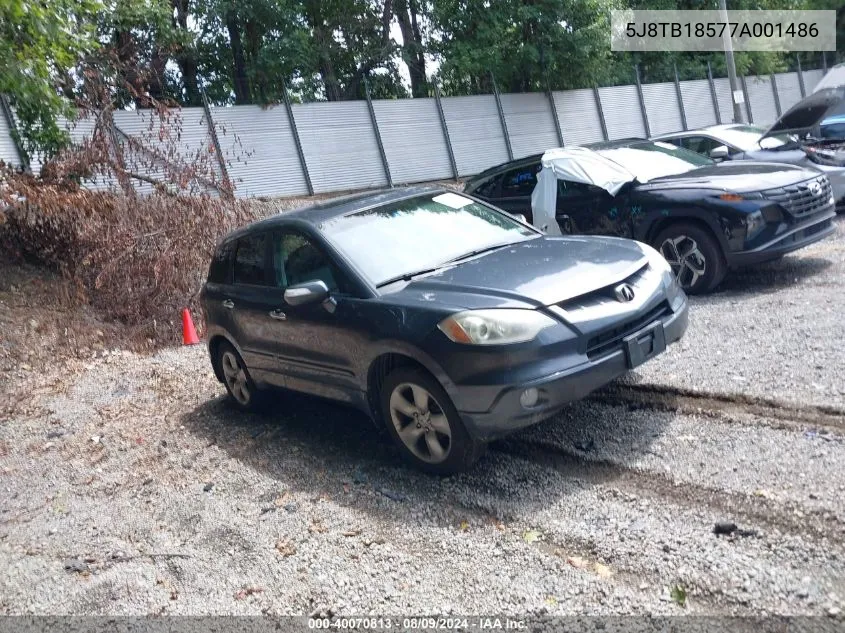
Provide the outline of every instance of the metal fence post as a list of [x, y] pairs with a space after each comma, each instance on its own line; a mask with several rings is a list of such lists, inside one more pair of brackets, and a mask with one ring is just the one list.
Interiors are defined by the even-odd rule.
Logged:
[[776, 110], [778, 117], [780, 117], [782, 113], [777, 84], [776, 77], [774, 73], [770, 73], [771, 81]]
[[718, 124], [722, 124], [722, 121], [719, 104], [710, 62], [708, 60], [707, 65], [707, 73], [715, 115]]
[[384, 147], [370, 93], [368, 82], [365, 77], [365, 94], [373, 128], [387, 181], [389, 188], [394, 186], [389, 166]]
[[741, 85], [742, 90], [745, 102], [746, 110], [747, 115], [749, 123], [754, 123], [753, 118], [749, 96], [747, 88], [746, 78], [744, 75], [740, 77]]
[[3, 115], [6, 120], [10, 135], [19, 157], [20, 163], [24, 171], [31, 172], [29, 159], [21, 144], [19, 134], [7, 96], [4, 94], [0, 94], [0, 109], [2, 109]]
[[639, 64], [635, 64], [634, 66], [637, 92], [643, 122], [647, 138], [651, 136], [649, 123], [640, 76]]
[[283, 81], [283, 91], [284, 101], [289, 121], [289, 125], [292, 133], [301, 167], [309, 195], [314, 195], [314, 190], [313, 185], [308, 168], [306, 159], [294, 116], [286, 82]]
[[218, 161], [224, 181], [224, 183], [233, 195], [233, 185], [228, 173], [226, 164], [219, 141], [215, 125], [204, 88], [201, 88], [201, 94], [203, 106], [208, 127], [215, 150]]
[[673, 63], [674, 79], [675, 86], [680, 114], [684, 131], [688, 130], [688, 124], [685, 111], [685, 107], [678, 73], [676, 64]]
[[454, 153], [442, 104], [439, 88], [435, 80], [433, 83], [436, 104], [442, 128], [454, 179], [458, 182], [459, 176], [456, 160]]
[[796, 56], [797, 60], [797, 72], [800, 90], [802, 98], [806, 97], [806, 92], [804, 80], [803, 73], [800, 60], [800, 56]]
[[561, 125], [558, 117], [555, 103], [553, 93], [551, 90], [547, 80], [547, 85], [546, 94], [551, 111], [552, 117], [560, 147], [564, 147], [564, 142]]
[[493, 74], [491, 70], [490, 75], [496, 103], [505, 140], [509, 160], [513, 160], [514, 156], [504, 113], [498, 88]]
[[593, 87], [594, 96], [599, 117], [602, 132], [604, 140], [609, 140], [609, 137], [605, 118], [601, 101], [599, 90], [597, 86]]

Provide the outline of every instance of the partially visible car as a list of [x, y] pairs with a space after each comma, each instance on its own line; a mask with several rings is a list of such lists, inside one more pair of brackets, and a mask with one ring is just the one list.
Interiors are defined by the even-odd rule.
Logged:
[[820, 134], [821, 138], [830, 140], [845, 141], [845, 115], [836, 115], [823, 120], [820, 126]]
[[[555, 208], [556, 221], [563, 233], [613, 235], [632, 238], [651, 245], [665, 255], [686, 292], [703, 293], [713, 290], [731, 269], [771, 260], [827, 237], [835, 231], [832, 221], [835, 214], [829, 178], [815, 170], [785, 164], [744, 161], [718, 163], [697, 153], [667, 143], [630, 139], [588, 145], [584, 148], [565, 148], [546, 152], [569, 161], [568, 170], [559, 170]], [[518, 196], [504, 192], [504, 181], [530, 174], [534, 183], [547, 158], [532, 157], [499, 166], [467, 184], [465, 191], [497, 205], [501, 202], [510, 213], [532, 214], [532, 223], [541, 227], [545, 222], [536, 216], [527, 187]], [[617, 180], [611, 183], [603, 176], [611, 172]]]
[[407, 188], [349, 198], [275, 216], [231, 233], [218, 245], [202, 292], [212, 368], [237, 408], [253, 409], [273, 386], [325, 397], [356, 406], [385, 427], [406, 459], [422, 469], [445, 474], [469, 468], [482, 452], [486, 441], [536, 423], [662, 352], [687, 329], [687, 300], [665, 260], [649, 246], [630, 240], [606, 237], [550, 237], [483, 202], [443, 188]]
[[845, 63], [838, 64], [829, 69], [828, 71], [816, 85], [812, 92], [815, 93], [827, 89], [845, 86]]
[[845, 88], [833, 88], [817, 92], [796, 104], [769, 128], [743, 124], [725, 124], [655, 136], [652, 140], [670, 143], [710, 157], [716, 160], [749, 160], [785, 163], [813, 168], [826, 174], [831, 182], [838, 212], [845, 212]]

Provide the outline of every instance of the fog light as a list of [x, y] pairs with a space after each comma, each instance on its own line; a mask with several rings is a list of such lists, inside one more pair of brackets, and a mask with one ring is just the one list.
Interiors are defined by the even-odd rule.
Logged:
[[535, 388], [529, 388], [522, 392], [520, 397], [520, 401], [521, 405], [525, 408], [529, 408], [535, 406], [539, 399], [539, 391]]

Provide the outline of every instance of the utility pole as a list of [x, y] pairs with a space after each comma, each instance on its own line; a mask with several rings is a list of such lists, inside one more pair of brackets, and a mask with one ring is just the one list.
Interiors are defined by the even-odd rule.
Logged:
[[[735, 123], [744, 123], [741, 105], [737, 98], [741, 94], [744, 102], [744, 93], [738, 88], [736, 70], [731, 38], [729, 28], [725, 28], [723, 32], [723, 42], [725, 51], [731, 95]], [[726, 4], [726, 0], [719, 0], [722, 21], [728, 24], [728, 16]]]

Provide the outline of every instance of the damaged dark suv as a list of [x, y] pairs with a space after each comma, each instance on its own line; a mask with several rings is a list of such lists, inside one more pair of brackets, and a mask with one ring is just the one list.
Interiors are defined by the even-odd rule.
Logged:
[[[464, 191], [487, 200], [509, 212], [530, 217], [533, 224], [550, 233], [608, 235], [632, 238], [653, 246], [667, 258], [685, 292], [703, 294], [714, 289], [731, 269], [771, 260], [825, 238], [834, 232], [834, 198], [828, 177], [816, 170], [786, 164], [743, 161], [716, 163], [707, 157], [668, 143], [629, 139], [593, 144], [586, 147], [561, 148], [491, 169], [467, 183]], [[543, 196], [537, 196], [542, 172], [550, 173]]]
[[281, 387], [345, 402], [366, 412], [388, 431], [404, 456], [418, 466], [440, 474], [466, 469], [479, 457], [486, 442], [541, 420], [660, 353], [683, 335], [687, 326], [687, 300], [665, 260], [652, 248], [631, 240], [607, 237], [550, 237], [487, 204], [448, 190], [418, 187], [349, 198], [276, 216], [226, 236], [216, 251], [202, 295], [207, 322], [212, 368], [238, 407], [252, 409], [268, 387]]

